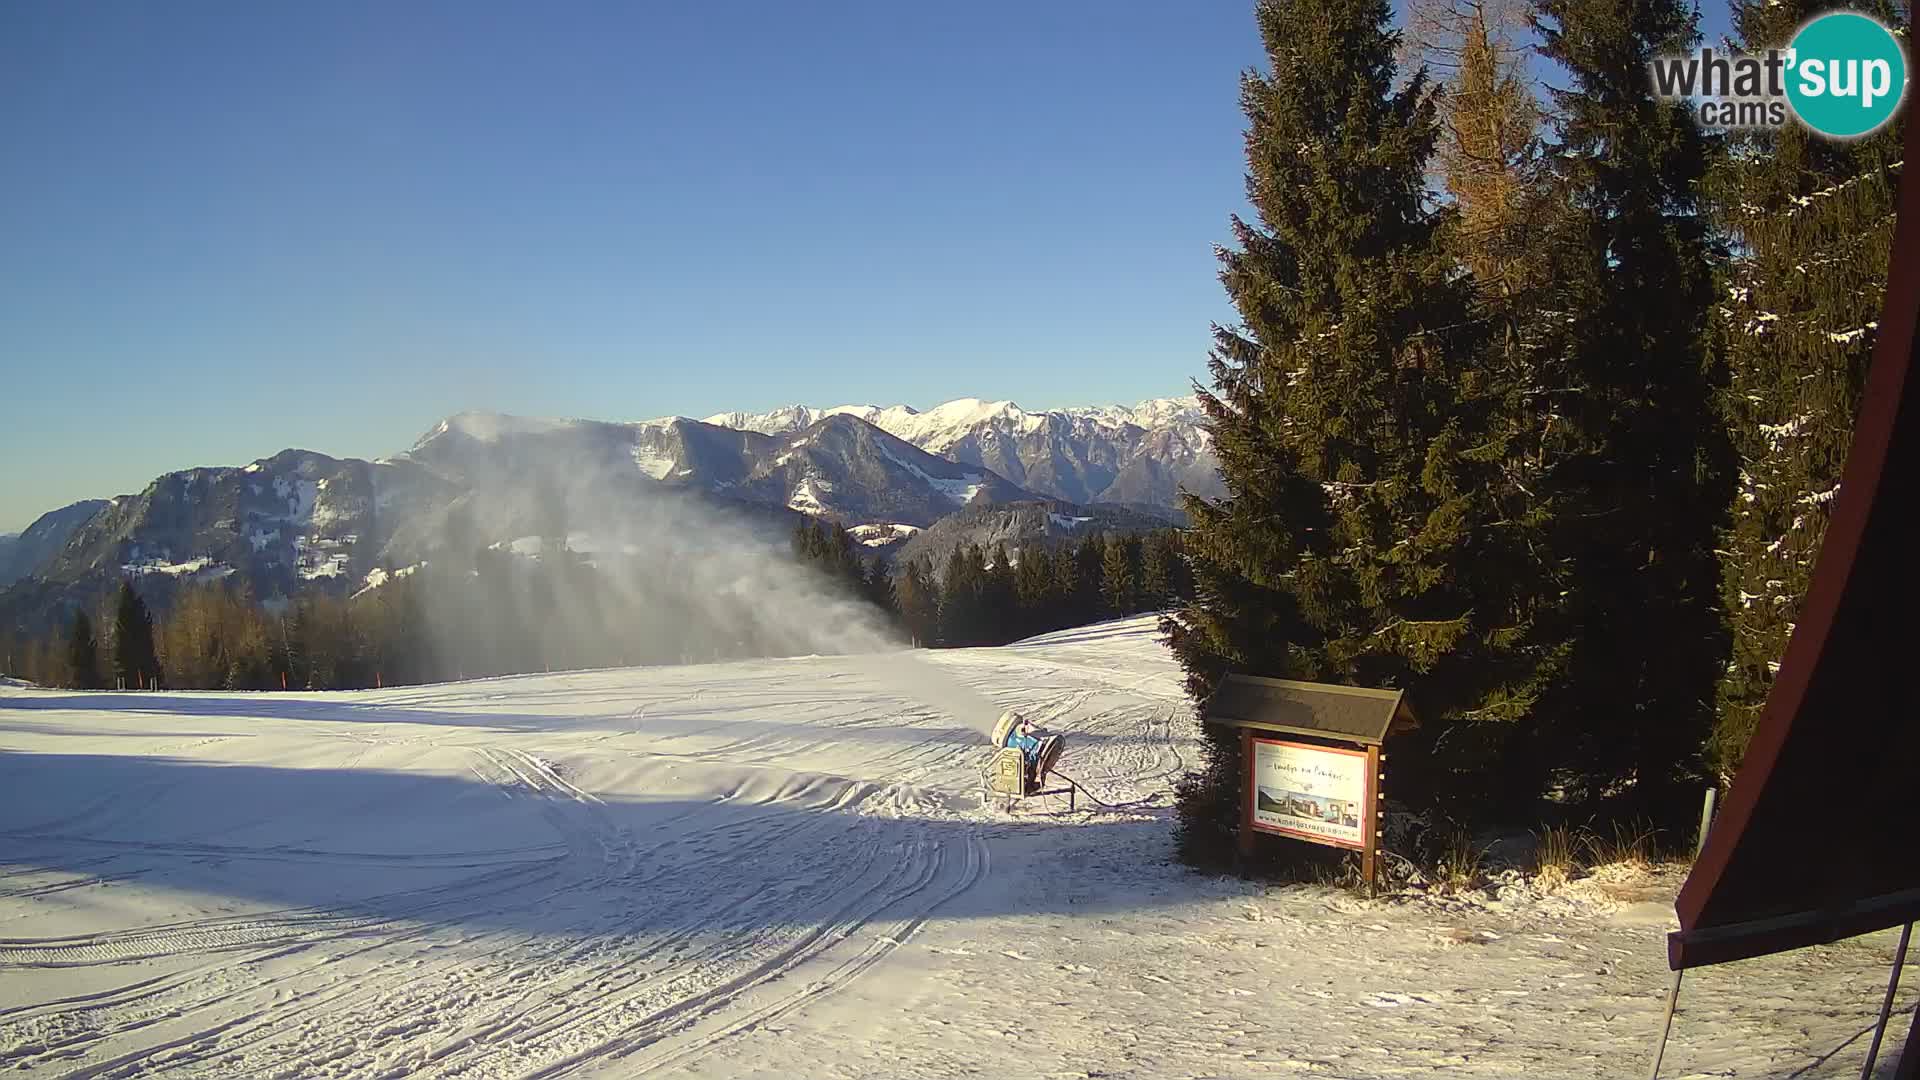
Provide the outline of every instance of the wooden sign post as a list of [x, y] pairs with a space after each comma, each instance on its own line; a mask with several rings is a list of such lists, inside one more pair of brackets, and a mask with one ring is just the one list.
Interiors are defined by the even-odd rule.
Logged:
[[1366, 802], [1370, 812], [1368, 816], [1363, 853], [1362, 874], [1367, 888], [1370, 892], [1376, 887], [1378, 868], [1378, 846], [1383, 834], [1379, 819], [1384, 800], [1380, 763], [1383, 757], [1378, 744], [1366, 746], [1365, 773], [1368, 779]]

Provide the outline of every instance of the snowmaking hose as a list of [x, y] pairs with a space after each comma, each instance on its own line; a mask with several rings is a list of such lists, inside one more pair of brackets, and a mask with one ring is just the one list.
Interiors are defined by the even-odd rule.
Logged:
[[1145, 797], [1122, 803], [1108, 803], [1094, 795], [1085, 785], [1054, 768], [1050, 773], [1067, 782], [1090, 801], [1105, 809], [1118, 810], [1130, 808], [1150, 801], [1151, 797]]

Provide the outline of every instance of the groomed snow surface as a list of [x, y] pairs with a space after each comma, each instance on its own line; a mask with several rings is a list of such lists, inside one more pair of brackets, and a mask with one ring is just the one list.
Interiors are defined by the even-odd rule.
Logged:
[[[1322, 886], [1274, 887], [1190, 874], [1169, 862], [1171, 784], [1196, 753], [1178, 673], [1143, 618], [992, 649], [591, 672], [342, 694], [64, 693], [0, 683], [0, 1062], [35, 1076], [399, 1077], [404, 1076], [1002, 1077], [1385, 1076], [1617, 1077], [1643, 1075], [1669, 978], [1662, 957], [1676, 875], [1593, 879], [1552, 896], [1360, 899]], [[1690, 974], [1663, 1076], [1852, 1076], [1884, 981], [1893, 939], [1882, 936]], [[1014, 815], [982, 806], [983, 728], [1006, 706], [1070, 735], [1062, 769], [1120, 810], [1029, 805]], [[1895, 1047], [1912, 1007], [1902, 994]]]

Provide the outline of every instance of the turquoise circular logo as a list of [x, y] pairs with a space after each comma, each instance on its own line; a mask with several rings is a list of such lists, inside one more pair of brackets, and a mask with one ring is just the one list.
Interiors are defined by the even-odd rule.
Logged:
[[1900, 106], [1907, 84], [1907, 61], [1902, 47], [1891, 31], [1873, 18], [1844, 10], [1819, 16], [1802, 26], [1790, 44], [1787, 98], [1796, 115], [1815, 132], [1839, 139], [1868, 135], [1886, 123]]

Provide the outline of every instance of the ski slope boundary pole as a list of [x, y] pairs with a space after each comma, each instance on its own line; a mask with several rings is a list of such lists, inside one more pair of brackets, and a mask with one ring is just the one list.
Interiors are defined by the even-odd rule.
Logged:
[[[1675, 977], [1666, 1002], [1662, 1031], [1655, 1052], [1647, 1080], [1657, 1080], [1664, 1055], [1665, 1048], [1669, 1040], [1684, 970], [1675, 970]], [[1717, 788], [1710, 786], [1705, 790], [1699, 827], [1696, 839], [1695, 856], [1697, 860], [1704, 847], [1706, 836], [1711, 824], [1716, 802]]]
[[1674, 1019], [1684, 968], [1675, 972], [1675, 977], [1666, 1002], [1663, 1027], [1648, 1076], [1648, 1080], [1657, 1080]]
[[1913, 923], [1907, 923], [1903, 928], [1896, 951], [1888, 986], [1880, 1008], [1872, 1039], [1860, 1074], [1860, 1080], [1870, 1080], [1871, 1076], [1890, 1016], [1895, 995], [1900, 979], [1913, 929]]

